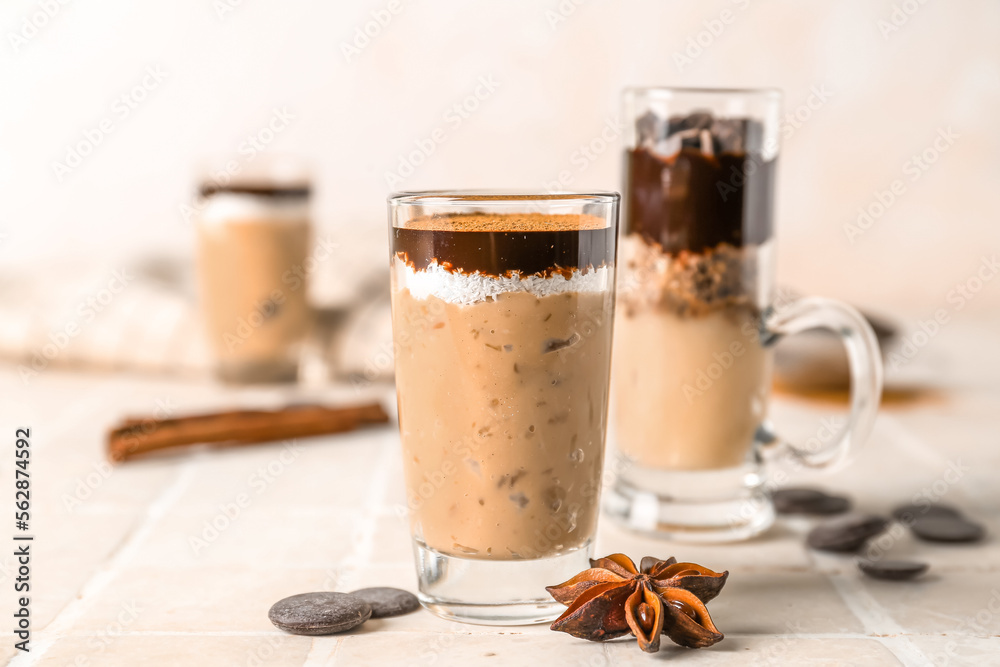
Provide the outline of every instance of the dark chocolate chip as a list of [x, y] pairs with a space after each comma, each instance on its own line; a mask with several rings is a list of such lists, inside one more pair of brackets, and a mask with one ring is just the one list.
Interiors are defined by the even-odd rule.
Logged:
[[529, 504], [530, 501], [527, 497], [523, 492], [517, 492], [519, 493], [509, 495], [509, 499], [520, 509], [522, 509]]
[[802, 510], [801, 513], [816, 515], [832, 515], [845, 513], [851, 509], [852, 502], [847, 497], [841, 496], [832, 496], [832, 495], [812, 505], [807, 509]]
[[889, 523], [885, 518], [873, 515], [856, 513], [847, 515], [826, 522], [816, 527], [808, 534], [807, 543], [811, 548], [820, 550], [838, 552], [854, 552], [861, 548], [869, 539], [882, 532]]
[[572, 346], [579, 342], [581, 338], [579, 334], [575, 332], [565, 339], [551, 338], [543, 342], [542, 349], [542, 353], [545, 354], [561, 350]]
[[831, 495], [817, 489], [801, 487], [794, 487], [776, 490], [772, 496], [776, 511], [781, 514], [801, 514], [824, 515], [840, 514], [849, 510], [851, 506], [850, 500], [843, 496]]
[[776, 503], [786, 503], [795, 505], [820, 501], [828, 495], [819, 489], [803, 487], [788, 487], [774, 491], [773, 496]]
[[716, 147], [716, 153], [725, 151], [734, 153], [747, 152], [746, 138], [749, 122], [745, 119], [714, 119], [710, 128]]
[[390, 587], [371, 587], [358, 590], [351, 593], [369, 604], [372, 610], [372, 618], [382, 618], [402, 615], [415, 611], [420, 605], [417, 597], [408, 591]]
[[942, 504], [934, 504], [927, 503], [923, 504], [909, 504], [900, 506], [894, 509], [892, 513], [893, 518], [901, 522], [910, 523], [921, 518], [953, 518], [958, 519], [962, 518], [961, 512], [954, 507]]
[[293, 634], [306, 635], [327, 635], [349, 630], [362, 624], [372, 615], [372, 608], [365, 600], [349, 594], [334, 592], [315, 592], [290, 596], [279, 601], [270, 608], [268, 616], [272, 623], [280, 629]]
[[673, 116], [669, 118], [669, 133], [672, 134], [687, 130], [696, 130], [709, 129], [712, 125], [714, 119], [711, 113], [707, 111], [696, 111], [685, 116]]
[[916, 536], [926, 541], [943, 542], [971, 542], [981, 540], [984, 536], [985, 532], [982, 526], [973, 522], [961, 518], [949, 517], [923, 517], [917, 519], [910, 527]]
[[875, 561], [859, 560], [858, 567], [864, 574], [877, 579], [899, 581], [913, 579], [926, 572], [930, 566], [926, 563], [900, 560], [879, 560]]
[[646, 143], [653, 143], [665, 137], [667, 132], [667, 122], [651, 111], [648, 111], [636, 120], [637, 139], [639, 144]]

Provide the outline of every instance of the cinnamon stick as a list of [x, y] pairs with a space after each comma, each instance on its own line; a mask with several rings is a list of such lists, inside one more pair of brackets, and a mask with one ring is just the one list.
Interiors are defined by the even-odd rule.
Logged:
[[386, 423], [389, 416], [378, 402], [359, 405], [333, 408], [315, 405], [289, 407], [277, 410], [240, 410], [165, 419], [132, 417], [125, 419], [109, 432], [107, 444], [109, 458], [118, 463], [156, 451], [196, 444], [216, 444], [239, 445], [350, 431], [366, 424]]

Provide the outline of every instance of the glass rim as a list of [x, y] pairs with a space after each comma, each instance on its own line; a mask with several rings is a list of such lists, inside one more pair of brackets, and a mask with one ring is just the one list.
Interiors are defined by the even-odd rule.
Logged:
[[574, 192], [569, 191], [548, 193], [519, 190], [428, 190], [424, 191], [403, 191], [390, 193], [387, 200], [391, 205], [469, 206], [478, 203], [485, 205], [501, 205], [507, 203], [520, 205], [526, 202], [553, 202], [611, 204], [620, 202], [621, 195], [614, 191], [594, 190]]
[[770, 98], [781, 98], [783, 94], [781, 89], [774, 87], [740, 88], [727, 88], [668, 86], [635, 86], [624, 88], [624, 95], [658, 97], [668, 98], [677, 95], [691, 94], [710, 95], [728, 95], [733, 96], [740, 95]]

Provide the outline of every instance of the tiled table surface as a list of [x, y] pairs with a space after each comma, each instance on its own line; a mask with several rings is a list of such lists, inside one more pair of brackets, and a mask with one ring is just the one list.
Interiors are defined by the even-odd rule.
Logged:
[[[0, 371], [6, 454], [12, 457], [14, 426], [33, 427], [33, 651], [15, 656], [14, 665], [456, 665], [461, 664], [644, 665], [663, 658], [693, 664], [1000, 665], [1000, 437], [1000, 388], [995, 347], [996, 322], [966, 320], [949, 326], [911, 362], [908, 375], [941, 388], [935, 395], [884, 410], [869, 445], [850, 468], [818, 480], [824, 485], [852, 493], [861, 509], [883, 512], [927, 489], [986, 524], [993, 538], [975, 547], [921, 545], [905, 534], [890, 542], [891, 555], [915, 555], [932, 563], [932, 571], [917, 583], [894, 583], [862, 578], [850, 558], [813, 553], [802, 546], [807, 519], [783, 520], [764, 538], [738, 545], [681, 545], [650, 540], [601, 522], [597, 551], [678, 557], [733, 572], [725, 590], [709, 607], [727, 639], [711, 649], [693, 651], [670, 646], [654, 657], [641, 653], [631, 640], [594, 645], [542, 627], [485, 627], [450, 623], [425, 612], [368, 623], [353, 634], [314, 638], [285, 635], [268, 623], [267, 608], [278, 599], [297, 592], [385, 585], [416, 588], [406, 522], [396, 509], [404, 502], [395, 426], [306, 441], [291, 449], [280, 444], [207, 452], [104, 468], [103, 432], [125, 413], [184, 412], [241, 404], [277, 404], [290, 398], [270, 390], [231, 391], [211, 386], [130, 377], [43, 373], [24, 384], [13, 367]], [[802, 435], [814, 430], [830, 406], [779, 395], [772, 410], [778, 423]], [[9, 620], [13, 611], [13, 548], [0, 548], [0, 615]], [[326, 388], [292, 398], [355, 399], [351, 388]], [[10, 620], [0, 628], [0, 659], [16, 654]], [[0, 460], [0, 497], [13, 496], [11, 464]], [[232, 504], [243, 493], [250, 502], [236, 514]], [[386, 388], [370, 389], [383, 398], [392, 396]]]

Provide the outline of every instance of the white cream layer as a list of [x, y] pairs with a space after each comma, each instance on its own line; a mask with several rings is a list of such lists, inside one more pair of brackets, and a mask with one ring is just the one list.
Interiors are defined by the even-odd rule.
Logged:
[[589, 270], [585, 273], [575, 269], [568, 279], [560, 275], [545, 277], [534, 275], [529, 276], [495, 277], [476, 272], [472, 274], [453, 273], [434, 263], [424, 270], [415, 270], [397, 257], [393, 260], [397, 289], [408, 289], [413, 297], [423, 299], [433, 296], [450, 303], [469, 305], [492, 299], [503, 293], [526, 292], [539, 297], [572, 292], [601, 292], [613, 289], [613, 274], [609, 266]]

